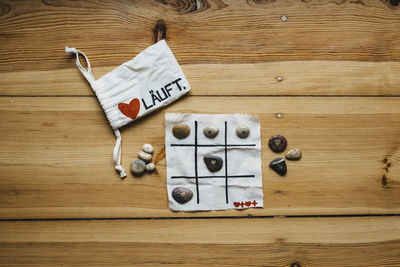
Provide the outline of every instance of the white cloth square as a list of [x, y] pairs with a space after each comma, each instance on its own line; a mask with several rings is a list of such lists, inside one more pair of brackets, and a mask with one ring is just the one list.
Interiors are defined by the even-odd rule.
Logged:
[[[213, 210], [240, 209], [256, 207], [263, 207], [263, 197], [261, 161], [260, 124], [257, 115], [233, 114], [201, 114], [165, 113], [165, 139], [167, 174], [167, 187], [170, 209], [176, 211], [190, 211]], [[190, 189], [193, 193], [193, 197], [188, 203], [180, 204], [172, 197], [172, 190], [177, 187], [184, 187]], [[203, 159], [205, 155], [214, 155], [223, 158], [223, 166], [218, 172], [210, 172], [207, 168]], [[178, 139], [172, 134], [172, 129], [177, 122], [187, 124], [191, 129], [189, 136], [184, 139]], [[214, 138], [208, 138], [203, 133], [203, 129], [208, 126], [214, 126], [219, 128], [219, 134]], [[236, 128], [240, 126], [246, 126], [250, 128], [250, 135], [246, 138], [239, 138], [236, 133]]]

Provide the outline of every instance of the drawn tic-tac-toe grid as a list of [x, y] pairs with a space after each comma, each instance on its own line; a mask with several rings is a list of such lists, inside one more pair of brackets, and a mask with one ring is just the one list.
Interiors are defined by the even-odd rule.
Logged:
[[[167, 184], [170, 206], [171, 210], [184, 210], [188, 211], [203, 210], [211, 210], [237, 208], [263, 207], [263, 199], [261, 165], [260, 125], [257, 117], [252, 115], [234, 114], [188, 114], [166, 113], [166, 150], [167, 172]], [[171, 191], [177, 187], [186, 187], [193, 191], [193, 199], [187, 203], [179, 204], [171, 197]], [[209, 155], [221, 157], [223, 161], [223, 167], [218, 172], [209, 172], [202, 158]], [[191, 129], [190, 135], [184, 139], [176, 139], [172, 133], [172, 127], [177, 123], [183, 123], [188, 125]], [[219, 134], [214, 138], [208, 138], [203, 133], [203, 129], [208, 126], [213, 126], [219, 128]], [[246, 138], [239, 138], [236, 134], [236, 127], [245, 125], [250, 128], [250, 135]]]

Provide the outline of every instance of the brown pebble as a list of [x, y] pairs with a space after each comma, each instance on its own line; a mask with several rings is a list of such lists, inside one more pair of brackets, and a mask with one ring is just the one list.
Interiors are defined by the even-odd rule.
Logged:
[[174, 136], [179, 139], [183, 139], [187, 137], [190, 133], [191, 130], [190, 127], [186, 124], [179, 123], [175, 125], [174, 126], [172, 130]]
[[217, 127], [213, 126], [208, 126], [204, 128], [203, 132], [206, 137], [210, 138], [214, 138], [218, 135], [219, 131], [219, 129]]
[[236, 132], [237, 136], [241, 138], [247, 138], [249, 136], [250, 132], [250, 128], [246, 126], [239, 126], [238, 128], [237, 126]]
[[287, 145], [287, 141], [285, 137], [281, 135], [273, 135], [269, 140], [269, 146], [272, 151], [276, 152], [280, 152], [284, 151]]

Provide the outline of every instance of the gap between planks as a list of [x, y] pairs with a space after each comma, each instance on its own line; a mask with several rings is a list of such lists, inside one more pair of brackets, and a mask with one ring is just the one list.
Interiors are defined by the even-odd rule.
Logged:
[[14, 218], [8, 219], [0, 219], [0, 222], [9, 222], [16, 221], [14, 222], [45, 221], [116, 221], [157, 220], [187, 220], [222, 219], [268, 219], [285, 218], [289, 219], [308, 218], [353, 218], [362, 217], [360, 218], [369, 217], [396, 217], [400, 216], [400, 214], [330, 214], [326, 215], [320, 214], [322, 215], [288, 215], [266, 216], [224, 216], [202, 217], [128, 217], [106, 218], [28, 218], [18, 219]]
[[[316, 98], [333, 98], [337, 97], [360, 98], [375, 98], [400, 97], [400, 95], [186, 95], [182, 97], [244, 97], [248, 98], [265, 97], [277, 97], [275, 98], [284, 97], [302, 97], [309, 98], [307, 97]], [[36, 98], [42, 97], [47, 98], [52, 98], [50, 97], [58, 98], [62, 97], [69, 98], [79, 97], [80, 98], [93, 98], [97, 96], [93, 95], [0, 95], [0, 97], [9, 98], [18, 97], [23, 98], [27, 98], [31, 97]]]

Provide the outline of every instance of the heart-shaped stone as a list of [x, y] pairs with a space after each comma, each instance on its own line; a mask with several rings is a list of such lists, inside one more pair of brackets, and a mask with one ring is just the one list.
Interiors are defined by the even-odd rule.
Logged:
[[210, 172], [216, 172], [220, 170], [222, 168], [223, 164], [223, 160], [222, 158], [217, 156], [207, 155], [208, 156], [204, 156], [204, 161], [207, 168]]
[[135, 120], [140, 110], [140, 102], [138, 98], [133, 98], [135, 99], [131, 100], [129, 104], [123, 103], [118, 104], [118, 108], [121, 112], [123, 114], [128, 117]]
[[176, 187], [172, 192], [172, 196], [177, 203], [183, 204], [191, 200], [193, 196], [193, 192], [189, 189], [184, 187]]
[[252, 206], [251, 205], [251, 203], [252, 202], [249, 201], [245, 202], [245, 205], [248, 207]]

